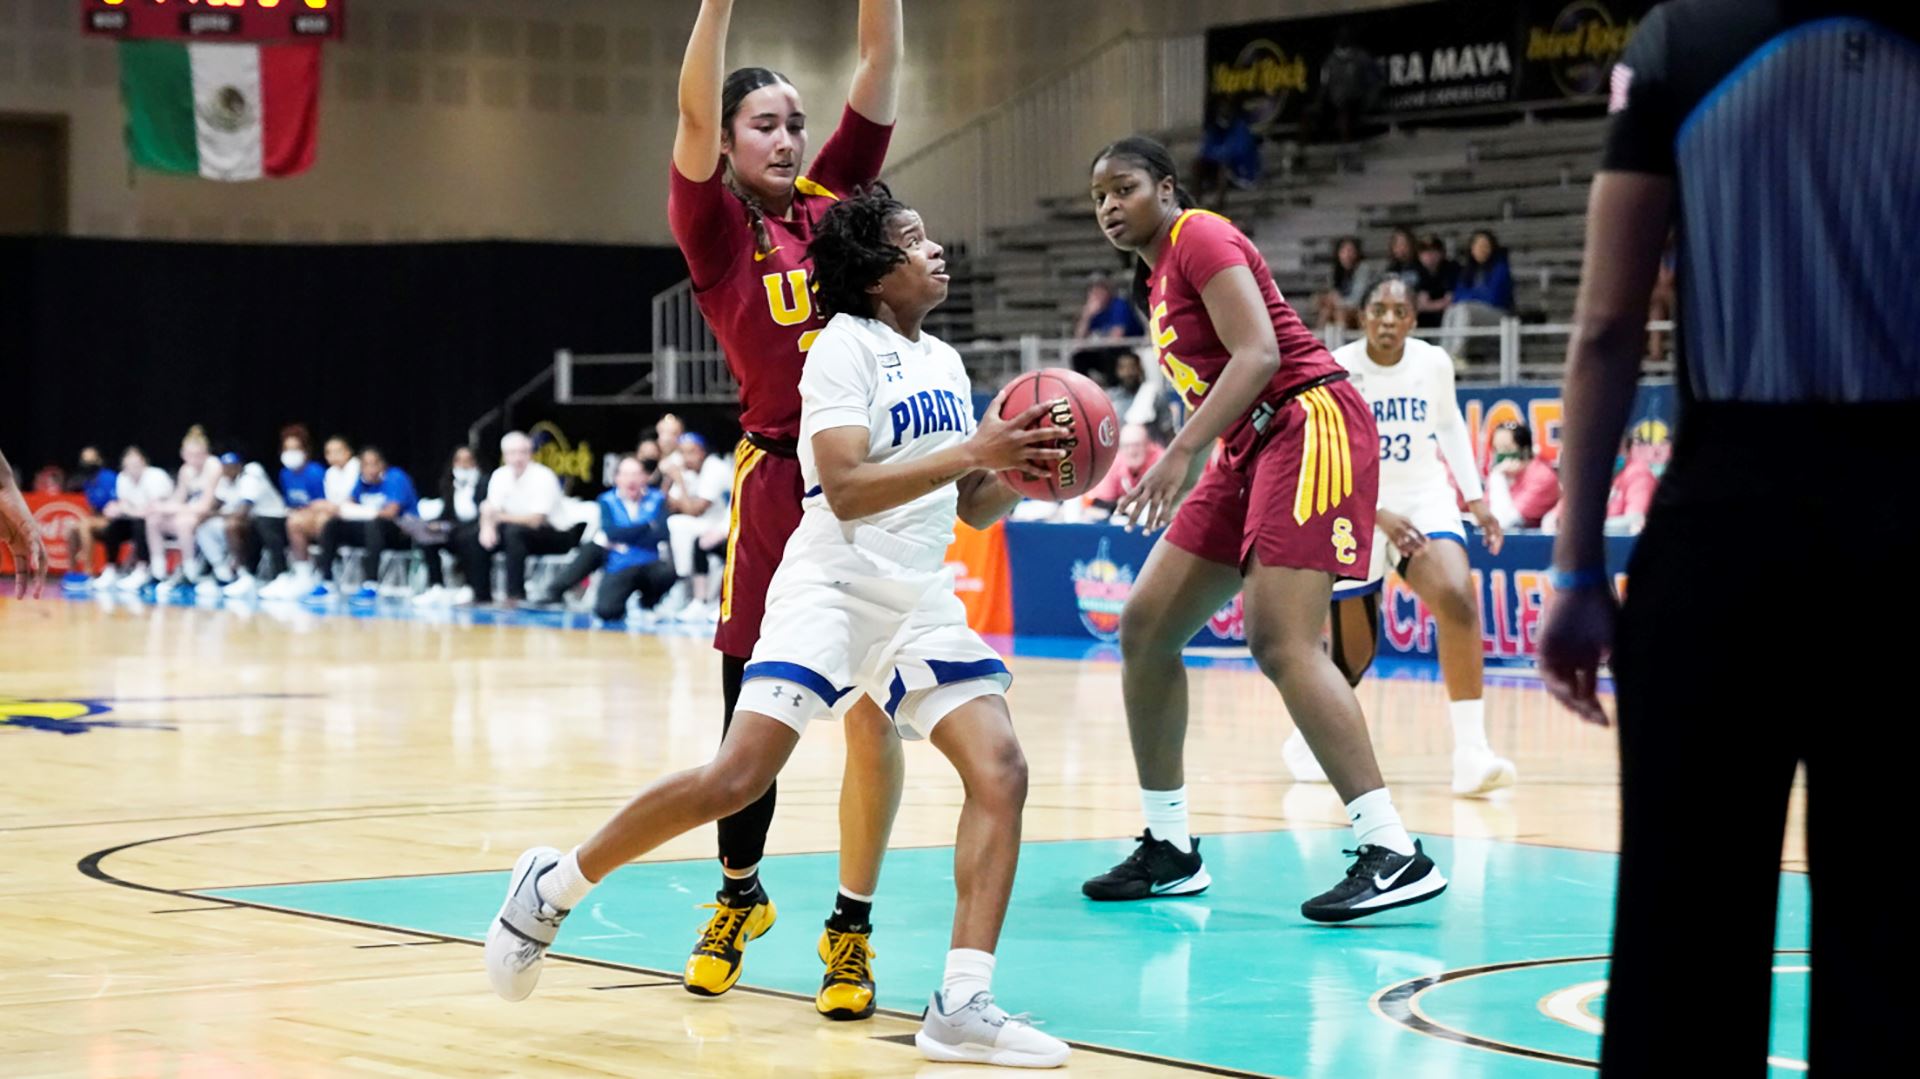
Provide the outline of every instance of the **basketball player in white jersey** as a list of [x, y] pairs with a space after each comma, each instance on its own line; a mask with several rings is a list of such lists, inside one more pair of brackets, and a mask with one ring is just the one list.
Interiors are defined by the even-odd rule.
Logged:
[[968, 376], [957, 352], [921, 330], [922, 320], [948, 293], [944, 258], [915, 213], [882, 195], [862, 195], [834, 204], [817, 226], [811, 248], [818, 297], [835, 315], [808, 353], [800, 383], [802, 406], [798, 450], [805, 491], [802, 516], [768, 590], [766, 614], [729, 730], [711, 764], [657, 780], [571, 853], [540, 846], [521, 855], [486, 945], [486, 964], [495, 992], [512, 1001], [529, 995], [562, 921], [609, 872], [684, 832], [744, 808], [770, 786], [811, 720], [840, 716], [864, 694], [881, 703], [900, 737], [929, 740], [954, 764], [966, 789], [955, 848], [956, 913], [943, 983], [933, 994], [915, 1044], [932, 1061], [1052, 1068], [1067, 1061], [1070, 1047], [995, 1005], [990, 980], [1018, 857], [1027, 768], [1002, 695], [1011, 678], [999, 656], [970, 630], [944, 561], [956, 516], [982, 528], [1011, 510], [1020, 497], [993, 475], [1003, 469], [1038, 470], [1065, 454], [1044, 444], [1071, 434], [1061, 427], [1032, 427], [1054, 402], [1043, 403], [1003, 422], [998, 397], [975, 430]]
[[[1339, 582], [1333, 591], [1332, 648], [1334, 661], [1355, 686], [1372, 662], [1379, 634], [1379, 603], [1387, 568], [1393, 567], [1434, 614], [1438, 629], [1437, 647], [1454, 731], [1453, 791], [1462, 796], [1482, 795], [1515, 782], [1515, 766], [1492, 751], [1485, 731], [1482, 641], [1477, 593], [1470, 570], [1465, 531], [1449, 472], [1483, 533], [1488, 549], [1497, 555], [1503, 540], [1500, 526], [1487, 507], [1455, 389], [1453, 361], [1442, 348], [1408, 336], [1416, 321], [1405, 282], [1393, 278], [1375, 286], [1362, 313], [1366, 338], [1349, 343], [1332, 353], [1372, 408], [1380, 439], [1380, 488], [1370, 574], [1365, 582]], [[1297, 730], [1283, 746], [1283, 758], [1298, 781], [1323, 782], [1326, 775]]]

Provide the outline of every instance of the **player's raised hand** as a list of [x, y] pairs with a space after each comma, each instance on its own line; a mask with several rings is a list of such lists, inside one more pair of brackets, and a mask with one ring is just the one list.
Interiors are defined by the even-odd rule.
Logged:
[[1066, 458], [1067, 451], [1049, 444], [1073, 436], [1070, 429], [1051, 425], [1035, 426], [1066, 399], [1056, 399], [1038, 403], [1009, 418], [1002, 418], [1001, 409], [1014, 384], [1010, 383], [994, 397], [968, 444], [975, 466], [993, 471], [1018, 471], [1031, 477], [1046, 470], [1051, 463]]

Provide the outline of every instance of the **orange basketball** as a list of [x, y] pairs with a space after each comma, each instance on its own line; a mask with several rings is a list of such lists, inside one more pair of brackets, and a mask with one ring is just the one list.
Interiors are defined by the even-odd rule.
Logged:
[[1050, 368], [1018, 375], [1012, 382], [1001, 408], [1001, 418], [1010, 418], [1039, 403], [1064, 398], [1051, 414], [1052, 425], [1069, 428], [1074, 434], [1056, 445], [1069, 451], [1066, 457], [1053, 463], [1042, 479], [1035, 481], [1011, 471], [1001, 473], [1002, 480], [1028, 498], [1050, 501], [1063, 501], [1087, 495], [1099, 484], [1116, 458], [1120, 422], [1111, 401], [1097, 383], [1070, 369]]

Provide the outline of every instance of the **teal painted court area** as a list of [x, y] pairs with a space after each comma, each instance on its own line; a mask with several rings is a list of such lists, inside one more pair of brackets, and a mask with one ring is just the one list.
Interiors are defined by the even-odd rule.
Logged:
[[[1133, 904], [1095, 904], [1079, 897], [1079, 882], [1127, 854], [1128, 841], [1037, 842], [1026, 847], [1000, 953], [996, 990], [1013, 1010], [1031, 1011], [1053, 1033], [1078, 1042], [1250, 1073], [1300, 1076], [1407, 1075], [1498, 1079], [1577, 1075], [1585, 1069], [1560, 1059], [1594, 1060], [1604, 982], [1608, 935], [1614, 855], [1485, 840], [1424, 840], [1454, 884], [1441, 900], [1345, 927], [1318, 927], [1297, 916], [1299, 901], [1331, 884], [1348, 863], [1340, 852], [1351, 836], [1343, 828], [1209, 836], [1202, 843], [1216, 885], [1200, 897]], [[565, 954], [677, 973], [703, 919], [717, 872], [704, 861], [631, 865], [603, 884], [567, 923], [556, 949]], [[499, 902], [508, 873], [498, 872], [251, 887], [202, 894], [478, 941]], [[875, 914], [876, 973], [883, 1007], [917, 1014], [940, 976], [953, 901], [950, 848], [898, 850], [889, 855]], [[769, 857], [762, 869], [781, 921], [748, 952], [744, 983], [812, 996], [822, 971], [814, 947], [836, 883], [834, 854]], [[1774, 1075], [1796, 1075], [1804, 1058], [1808, 892], [1803, 875], [1782, 874], [1782, 918], [1775, 978]], [[1443, 980], [1397, 995], [1430, 1024], [1428, 1034], [1386, 1017], [1395, 1006], [1374, 1001], [1384, 990], [1451, 972], [1518, 962], [1526, 965]], [[1713, 994], [1714, 971], [1691, 968], [1677, 951], [1673, 972]], [[473, 991], [487, 992], [476, 951]], [[812, 1018], [795, 1002], [797, 1023]]]

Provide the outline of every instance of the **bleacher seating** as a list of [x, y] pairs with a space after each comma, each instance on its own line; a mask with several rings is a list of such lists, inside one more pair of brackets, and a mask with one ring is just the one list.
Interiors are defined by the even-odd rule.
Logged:
[[[1266, 177], [1256, 190], [1230, 192], [1226, 209], [1268, 257], [1281, 291], [1300, 304], [1327, 282], [1334, 245], [1342, 235], [1359, 235], [1370, 260], [1381, 260], [1393, 227], [1440, 233], [1456, 253], [1475, 228], [1492, 228], [1509, 251], [1520, 315], [1530, 321], [1564, 322], [1570, 317], [1584, 239], [1584, 210], [1605, 132], [1604, 119], [1520, 123], [1505, 127], [1402, 130], [1349, 146], [1266, 145]], [[1056, 337], [1068, 332], [1082, 304], [1087, 274], [1098, 270], [1121, 271], [1125, 265], [1094, 226], [1084, 192], [1055, 192], [1036, 198], [1034, 219], [994, 233], [991, 251], [957, 259], [954, 292], [938, 330], [954, 340], [1011, 339], [1028, 334]], [[1199, 130], [1173, 132], [1167, 140], [1177, 160], [1190, 161], [1198, 150]]]

